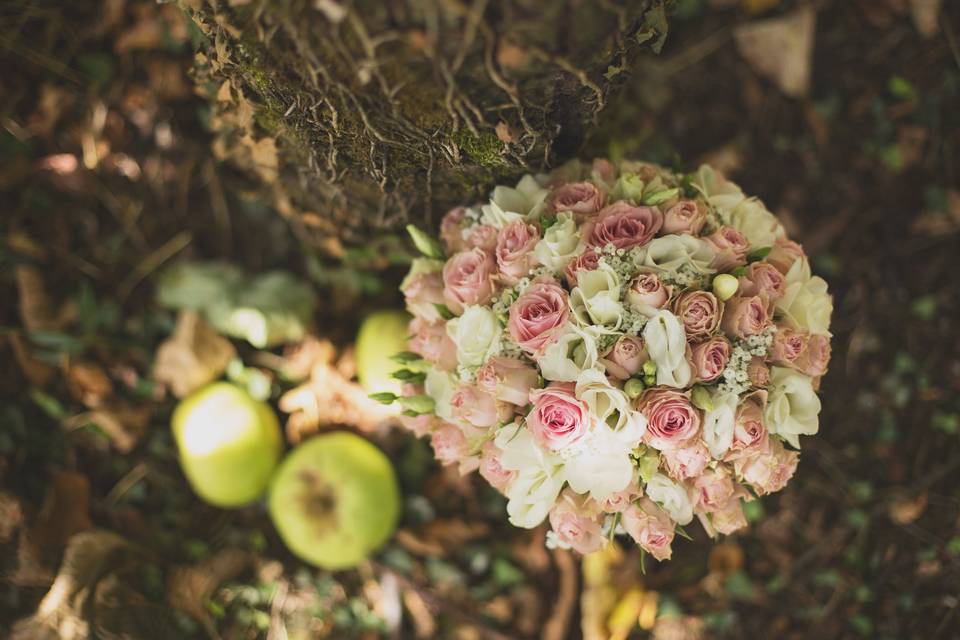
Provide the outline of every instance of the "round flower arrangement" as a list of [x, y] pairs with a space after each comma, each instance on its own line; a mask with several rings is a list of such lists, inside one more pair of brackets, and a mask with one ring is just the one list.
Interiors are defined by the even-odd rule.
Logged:
[[401, 287], [413, 318], [409, 351], [396, 356], [405, 366], [394, 375], [406, 383], [403, 397], [377, 393], [378, 400], [402, 404], [405, 427], [430, 438], [437, 459], [466, 473], [475, 471], [506, 496], [510, 523], [529, 529], [549, 520], [548, 546], [593, 552], [614, 535], [626, 534], [657, 560], [670, 558], [673, 536], [696, 517], [710, 536], [730, 533], [747, 525], [742, 503], [783, 488], [797, 469], [801, 435], [817, 434], [820, 402], [816, 393], [830, 357], [831, 298], [825, 281], [811, 274], [808, 258], [764, 205], [706, 165], [693, 174], [680, 174], [649, 163], [595, 161], [590, 167], [575, 162], [547, 175], [524, 177], [516, 187], [496, 186], [488, 204], [447, 212], [437, 241], [415, 228], [409, 229], [421, 253]]

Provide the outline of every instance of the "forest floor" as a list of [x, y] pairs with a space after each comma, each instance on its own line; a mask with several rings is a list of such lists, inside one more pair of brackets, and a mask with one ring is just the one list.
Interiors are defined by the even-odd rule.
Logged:
[[[15, 0], [0, 9], [0, 301], [0, 567], [0, 636], [36, 610], [58, 572], [63, 552], [79, 531], [111, 531], [136, 545], [81, 571], [51, 614], [133, 638], [270, 637], [633, 638], [954, 638], [960, 635], [960, 115], [960, 6], [946, 2], [938, 21], [924, 21], [922, 0], [821, 0], [818, 7], [807, 96], [792, 99], [745, 60], [736, 44], [738, 29], [751, 21], [789, 15], [804, 3], [785, 0], [683, 0], [661, 57], [642, 64], [619, 99], [637, 110], [602, 126], [586, 156], [616, 154], [690, 167], [709, 160], [766, 202], [804, 246], [835, 295], [833, 363], [822, 385], [821, 435], [805, 442], [799, 471], [787, 489], [750, 509], [751, 529], [716, 544], [699, 531], [675, 544], [673, 561], [641, 567], [634, 551], [612, 552], [587, 562], [543, 549], [543, 530], [521, 531], [507, 525], [502, 498], [478, 481], [436, 466], [428, 445], [398, 431], [374, 436], [397, 465], [405, 498], [400, 533], [359, 570], [331, 574], [297, 563], [282, 546], [261, 504], [228, 513], [203, 504], [189, 491], [177, 464], [168, 423], [175, 399], [151, 377], [155, 351], [173, 329], [176, 315], [154, 303], [154, 280], [167, 264], [185, 258], [224, 259], [252, 273], [282, 267], [312, 282], [321, 298], [313, 332], [339, 348], [338, 372], [350, 376], [349, 344], [364, 311], [401, 302], [395, 290], [404, 269], [403, 241], [392, 235], [349, 250], [309, 247], [296, 227], [258, 198], [255, 183], [217, 160], [211, 150], [210, 109], [189, 78], [196, 35], [174, 5], [142, 0], [52, 4]], [[276, 396], [290, 387], [275, 365], [332, 358], [322, 342], [311, 349], [267, 352], [236, 345], [248, 374], [265, 377]]]

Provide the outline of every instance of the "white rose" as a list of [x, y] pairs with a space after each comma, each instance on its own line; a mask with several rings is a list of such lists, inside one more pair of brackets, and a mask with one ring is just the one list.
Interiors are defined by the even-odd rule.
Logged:
[[728, 180], [708, 165], [704, 164], [698, 170], [691, 183], [694, 188], [701, 192], [710, 204], [726, 212], [730, 211], [738, 204], [746, 198], [739, 186]]
[[424, 384], [425, 394], [433, 399], [435, 403], [434, 411], [437, 416], [447, 421], [452, 421], [451, 399], [457, 387], [457, 382], [454, 376], [448, 372], [429, 365], [426, 369], [426, 375]]
[[706, 243], [688, 234], [671, 234], [653, 239], [650, 243], [641, 249], [641, 264], [655, 272], [662, 272], [673, 273], [686, 266], [702, 274], [707, 274], [715, 272], [709, 266], [715, 255], [715, 251]]
[[578, 286], [572, 290], [569, 298], [571, 310], [581, 325], [611, 325], [615, 328], [619, 326], [624, 310], [620, 302], [621, 292], [621, 285], [620, 280], [613, 268], [604, 263], [600, 263], [597, 269], [590, 271], [583, 271], [578, 274]]
[[575, 396], [586, 404], [592, 415], [596, 416], [601, 423], [608, 425], [616, 431], [626, 428], [636, 431], [642, 436], [646, 429], [646, 418], [639, 412], [632, 410], [629, 399], [623, 391], [611, 385], [605, 373], [598, 369], [588, 369], [581, 372], [576, 382]]
[[832, 296], [828, 295], [828, 284], [818, 276], [811, 276], [809, 263], [805, 258], [796, 260], [786, 275], [786, 288], [784, 296], [776, 301], [776, 308], [781, 311], [787, 324], [796, 329], [808, 331], [813, 334], [831, 336], [829, 329], [833, 309]]
[[650, 358], [657, 365], [656, 377], [657, 384], [678, 388], [686, 388], [692, 380], [692, 370], [686, 358], [687, 341], [683, 325], [675, 315], [667, 310], [661, 310], [648, 321], [644, 328], [642, 336]]
[[567, 329], [559, 338], [547, 347], [536, 361], [541, 373], [546, 380], [564, 382], [576, 381], [582, 371], [596, 367], [599, 359], [597, 344], [598, 332], [593, 328], [580, 328], [568, 323]]
[[772, 247], [778, 237], [783, 235], [784, 231], [782, 226], [774, 215], [768, 211], [761, 201], [755, 198], [744, 200], [734, 207], [730, 213], [730, 224], [748, 240], [750, 247], [757, 248]]
[[769, 393], [764, 415], [769, 432], [780, 436], [794, 447], [800, 449], [799, 435], [815, 435], [818, 431], [818, 417], [821, 407], [821, 402], [813, 388], [811, 378], [791, 369], [780, 367], [771, 367]]
[[656, 473], [646, 485], [646, 494], [666, 511], [674, 521], [681, 525], [685, 525], [692, 521], [693, 515], [693, 506], [686, 488], [668, 477], [660, 473]]
[[585, 247], [581, 239], [577, 225], [572, 212], [562, 212], [558, 214], [556, 222], [545, 231], [543, 236], [534, 249], [534, 254], [539, 262], [556, 272], [562, 271], [572, 259], [583, 252]]
[[722, 459], [723, 455], [727, 452], [732, 444], [735, 426], [735, 416], [739, 398], [733, 394], [714, 394], [711, 399], [713, 406], [712, 410], [705, 412], [703, 424], [703, 440], [713, 458]]
[[527, 175], [521, 179], [516, 188], [498, 186], [492, 191], [490, 204], [482, 207], [482, 213], [481, 222], [501, 229], [511, 222], [521, 219], [536, 219], [540, 215], [545, 199], [549, 192], [541, 186], [533, 176]]
[[634, 475], [634, 465], [629, 453], [638, 446], [645, 430], [645, 420], [628, 420], [623, 429], [615, 430], [605, 423], [600, 422], [568, 455], [564, 468], [564, 477], [574, 491], [583, 494], [589, 494], [594, 500], [601, 502], [616, 493], [624, 490], [632, 482]]
[[448, 334], [457, 347], [457, 358], [460, 365], [466, 367], [477, 367], [481, 365], [490, 357], [499, 352], [501, 345], [502, 328], [495, 314], [489, 308], [480, 306], [468, 306], [460, 317], [448, 321], [446, 329]]
[[495, 440], [496, 446], [501, 449], [500, 466], [507, 471], [516, 471], [517, 475], [511, 482], [505, 492], [508, 499], [507, 510], [511, 524], [524, 528], [534, 528], [544, 520], [555, 503], [564, 483], [562, 460], [555, 454], [547, 451], [538, 446], [529, 430], [519, 425], [511, 425], [500, 430]]

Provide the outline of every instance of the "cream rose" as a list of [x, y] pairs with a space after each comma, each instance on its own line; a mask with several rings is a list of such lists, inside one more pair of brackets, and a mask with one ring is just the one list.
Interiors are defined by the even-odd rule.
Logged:
[[821, 403], [813, 387], [811, 378], [793, 370], [781, 367], [771, 367], [769, 395], [764, 413], [765, 422], [770, 433], [782, 437], [795, 448], [800, 448], [799, 435], [815, 435], [818, 431], [818, 417], [821, 407]]
[[534, 248], [534, 255], [539, 263], [544, 265], [556, 272], [562, 272], [569, 262], [584, 251], [585, 245], [582, 241], [573, 212], [562, 212], [557, 215], [556, 222], [545, 231], [542, 238]]
[[733, 208], [730, 213], [730, 224], [745, 237], [751, 248], [759, 248], [772, 247], [778, 238], [784, 235], [784, 230], [775, 216], [766, 209], [762, 202], [755, 198], [750, 198], [742, 201]]
[[785, 322], [791, 327], [819, 335], [831, 336], [829, 329], [833, 308], [832, 297], [828, 292], [828, 285], [821, 277], [811, 275], [808, 260], [800, 259], [795, 261], [786, 275], [786, 289], [783, 297], [776, 301], [775, 306], [783, 315]]
[[624, 311], [620, 299], [621, 285], [620, 280], [613, 268], [601, 262], [595, 270], [578, 272], [578, 284], [570, 293], [570, 306], [576, 319], [582, 326], [599, 325], [609, 325], [615, 328], [619, 326]]
[[467, 367], [478, 367], [483, 364], [485, 360], [499, 352], [501, 344], [502, 328], [493, 311], [486, 307], [476, 306], [468, 306], [460, 317], [450, 320], [447, 324], [448, 334], [457, 347], [457, 358], [460, 365]]

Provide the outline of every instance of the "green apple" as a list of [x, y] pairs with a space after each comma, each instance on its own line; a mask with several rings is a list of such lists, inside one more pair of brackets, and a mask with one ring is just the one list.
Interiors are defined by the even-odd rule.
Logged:
[[401, 390], [401, 382], [390, 376], [402, 366], [390, 359], [394, 355], [407, 349], [408, 326], [411, 318], [406, 312], [398, 310], [381, 310], [371, 314], [362, 323], [356, 341], [356, 354], [357, 372], [360, 383], [368, 393], [391, 392], [399, 394]]
[[278, 419], [269, 405], [253, 398], [246, 390], [225, 382], [211, 384], [195, 392], [180, 402], [173, 413], [172, 428], [179, 452], [181, 466], [193, 490], [204, 500], [216, 506], [228, 508], [243, 506], [255, 500], [264, 493], [280, 456], [282, 441]]
[[400, 494], [394, 470], [388, 458], [370, 442], [349, 432], [335, 432], [311, 438], [293, 450], [282, 462], [271, 484], [268, 506], [272, 520], [283, 541], [294, 554], [306, 562], [325, 569], [338, 570], [356, 566], [393, 535], [400, 513]]

